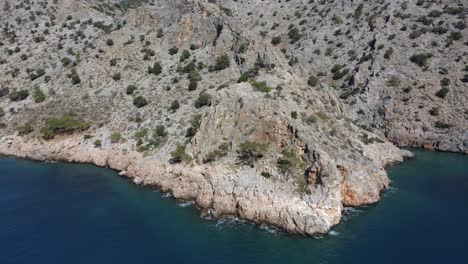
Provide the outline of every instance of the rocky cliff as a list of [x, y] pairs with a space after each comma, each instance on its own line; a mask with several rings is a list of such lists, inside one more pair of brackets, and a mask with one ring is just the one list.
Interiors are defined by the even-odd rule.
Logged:
[[0, 59], [1, 153], [31, 159], [94, 163], [121, 171], [139, 184], [158, 187], [181, 199], [194, 200], [203, 213], [215, 217], [240, 217], [261, 224], [270, 224], [294, 233], [309, 234], [324, 233], [340, 221], [343, 206], [356, 206], [375, 203], [390, 183], [383, 167], [412, 155], [396, 146], [415, 146], [438, 150], [468, 153], [468, 69], [466, 27], [467, 2], [454, 0], [438, 1], [266, 1], [254, 0], [232, 1], [200, 0], [97, 1], [93, 0], [18, 1], [0, 0]]

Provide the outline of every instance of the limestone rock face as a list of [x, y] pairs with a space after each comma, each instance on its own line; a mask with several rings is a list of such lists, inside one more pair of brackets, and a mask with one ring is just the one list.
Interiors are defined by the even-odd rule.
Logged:
[[410, 152], [397, 148], [404, 146], [468, 153], [468, 116], [467, 3], [458, 0], [428, 1], [311, 1], [307, 0], [281, 1], [150, 0], [146, 1], [89, 0], [25, 1], [0, 0], [0, 7], [0, 154], [37, 160], [57, 160], [94, 164], [115, 169], [138, 184], [170, 192], [175, 198], [194, 201], [204, 215], [215, 217], [239, 217], [260, 224], [270, 224], [293, 233], [305, 234], [324, 233], [340, 221], [343, 207], [375, 203], [390, 184], [384, 167], [412, 156]]

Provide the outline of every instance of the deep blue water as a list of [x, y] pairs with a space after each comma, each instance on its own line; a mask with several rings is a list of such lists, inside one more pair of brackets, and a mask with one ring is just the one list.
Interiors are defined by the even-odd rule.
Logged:
[[171, 198], [165, 198], [162, 193], [138, 187], [109, 170], [88, 165], [39, 163], [0, 157], [0, 263], [101, 263], [289, 263], [466, 263], [468, 255], [467, 245], [468, 235], [468, 156], [457, 154], [431, 152], [415, 150], [416, 158], [401, 165], [390, 167], [389, 172], [394, 187], [385, 194], [381, 202], [375, 205], [348, 211], [343, 223], [334, 228], [332, 235], [314, 238], [299, 237], [258, 228], [248, 223], [213, 221], [200, 218], [194, 207], [185, 207]]

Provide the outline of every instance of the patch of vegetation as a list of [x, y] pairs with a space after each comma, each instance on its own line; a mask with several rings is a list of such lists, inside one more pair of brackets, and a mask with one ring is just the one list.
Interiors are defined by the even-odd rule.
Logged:
[[171, 157], [170, 162], [172, 163], [176, 163], [187, 162], [191, 161], [192, 157], [185, 152], [186, 145], [178, 145], [174, 151], [172, 152], [171, 153]]
[[419, 54], [415, 54], [410, 57], [410, 61], [415, 64], [419, 66], [419, 67], [423, 67], [427, 66], [429, 59], [432, 58], [433, 55], [430, 53], [421, 53]]
[[292, 173], [299, 170], [302, 170], [305, 165], [305, 163], [298, 156], [295, 150], [283, 150], [282, 153], [282, 157], [277, 161], [277, 165], [280, 170], [284, 173]]
[[319, 78], [316, 76], [315, 75], [311, 75], [308, 80], [308, 84], [313, 87], [317, 86], [317, 85], [319, 82]]
[[111, 141], [111, 143], [118, 143], [122, 141], [123, 139], [122, 134], [119, 132], [113, 132], [110, 137]]
[[53, 139], [56, 135], [66, 133], [71, 133], [79, 131], [83, 131], [89, 128], [90, 124], [74, 113], [69, 113], [60, 117], [47, 119], [44, 126], [40, 131], [44, 139]]
[[263, 157], [264, 157], [265, 154], [267, 150], [267, 146], [268, 145], [250, 141], [247, 141], [240, 144], [237, 153], [238, 151], [238, 157], [241, 163], [251, 165], [259, 159]]
[[436, 121], [435, 126], [436, 128], [443, 129], [448, 129], [453, 127], [453, 125], [443, 122], [439, 121]]
[[148, 73], [151, 74], [158, 75], [162, 73], [162, 66], [157, 62], [156, 61], [153, 65], [153, 67], [148, 67]]
[[128, 85], [125, 92], [127, 95], [131, 95], [138, 89], [136, 85], [130, 84], [132, 85]]
[[195, 102], [194, 105], [196, 108], [201, 108], [205, 106], [211, 106], [212, 102], [212, 96], [207, 93], [204, 91], [202, 91], [199, 95], [199, 96]]
[[46, 96], [42, 90], [41, 90], [39, 86], [35, 86], [34, 90], [32, 95], [35, 102], [36, 103], [41, 103], [45, 101], [46, 100]]
[[258, 81], [254, 81], [250, 83], [255, 90], [262, 92], [267, 93], [271, 91], [272, 89], [265, 81], [257, 82]]
[[149, 103], [147, 99], [142, 96], [138, 96], [134, 98], [133, 102], [134, 106], [138, 107], [136, 108], [141, 108], [146, 106]]
[[226, 54], [224, 54], [220, 56], [216, 59], [215, 65], [211, 66], [210, 66], [209, 70], [212, 71], [220, 71], [225, 69], [229, 67], [230, 65], [230, 59], [228, 55]]
[[29, 91], [25, 90], [18, 90], [20, 91], [15, 91], [11, 92], [8, 96], [10, 100], [14, 102], [19, 101], [25, 100], [29, 95]]
[[224, 143], [217, 148], [218, 149], [211, 151], [213, 152], [208, 153], [204, 160], [205, 163], [207, 163], [215, 161], [222, 157], [226, 156], [228, 154], [229, 148], [230, 147], [228, 143]]
[[446, 97], [450, 90], [448, 90], [450, 89], [446, 87], [442, 87], [440, 90], [435, 93], [436, 96], [443, 99]]

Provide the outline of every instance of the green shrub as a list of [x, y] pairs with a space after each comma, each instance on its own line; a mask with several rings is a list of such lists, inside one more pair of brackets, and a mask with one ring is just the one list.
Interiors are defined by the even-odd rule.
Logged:
[[170, 162], [173, 163], [189, 162], [192, 158], [192, 157], [185, 152], [186, 145], [178, 145], [174, 151], [172, 152], [171, 153], [171, 157]]
[[119, 72], [114, 74], [113, 73], [112, 79], [115, 81], [119, 81], [121, 78], [121, 73]]
[[439, 91], [437, 91], [435, 95], [440, 98], [444, 99], [449, 92], [450, 90], [446, 87], [441, 88]]
[[86, 122], [80, 117], [73, 113], [70, 113], [58, 118], [53, 118], [47, 119], [44, 126], [40, 131], [44, 139], [53, 139], [56, 135], [64, 133], [71, 133], [77, 131], [82, 131], [87, 129], [91, 125], [87, 122]]
[[63, 66], [67, 66], [72, 62], [71, 59], [70, 59], [66, 57], [62, 58], [61, 61]]
[[37, 103], [41, 103], [45, 101], [46, 100], [46, 96], [42, 90], [41, 90], [39, 86], [35, 86], [34, 90], [32, 95], [35, 102]]
[[264, 156], [267, 150], [267, 146], [268, 145], [255, 142], [247, 141], [245, 142], [244, 142], [239, 145], [238, 152], [239, 156], [238, 157], [241, 162], [252, 165], [256, 161]]
[[210, 71], [220, 71], [225, 69], [229, 67], [230, 65], [230, 60], [228, 55], [226, 54], [219, 56], [216, 60], [215, 65], [210, 67]]
[[229, 145], [228, 143], [224, 143], [221, 145], [215, 150], [207, 154], [207, 155], [204, 160], [205, 163], [207, 163], [215, 161], [222, 157], [226, 156], [228, 153], [229, 149]]
[[291, 111], [291, 116], [293, 119], [297, 119], [298, 115], [299, 114], [295, 111], [293, 111], [292, 113]]
[[277, 45], [281, 43], [281, 36], [275, 36], [277, 37], [273, 37], [271, 42], [273, 45]]
[[427, 66], [427, 64], [429, 60], [432, 56], [432, 54], [428, 53], [419, 53], [421, 54], [416, 54], [411, 56], [410, 59], [411, 62], [421, 67]]
[[172, 112], [176, 112], [180, 107], [180, 105], [178, 101], [179, 100], [174, 100], [171, 104], [170, 109]]
[[270, 178], [273, 176], [268, 172], [261, 172], [261, 176], [265, 177], [266, 178]]
[[268, 86], [268, 84], [264, 81], [261, 82], [253, 81], [251, 84], [255, 90], [266, 93], [270, 92], [272, 89], [272, 88]]
[[175, 47], [172, 47], [169, 49], [169, 53], [170, 55], [174, 55], [178, 53], [178, 51], [179, 51], [177, 47], [173, 46]]
[[81, 80], [76, 70], [77, 69], [73, 69], [71, 73], [67, 75], [71, 80], [73, 85], [76, 85], [81, 83]]
[[202, 119], [202, 115], [200, 114], [196, 114], [198, 115], [193, 116], [191, 122], [190, 121], [191, 127], [187, 129], [185, 137], [190, 138], [192, 138], [196, 133], [200, 127]]
[[136, 86], [132, 84], [133, 85], [128, 85], [126, 89], [126, 93], [127, 95], [131, 95], [138, 89], [137, 86]]
[[29, 95], [29, 91], [25, 90], [18, 90], [20, 91], [15, 91], [11, 92], [8, 96], [10, 100], [14, 102], [19, 101], [25, 100]]
[[151, 74], [158, 75], [162, 73], [162, 66], [157, 62], [156, 61], [153, 65], [153, 67], [148, 67], [148, 73]]
[[114, 44], [113, 40], [112, 39], [108, 39], [107, 38], [106, 43], [108, 46], [113, 46]]
[[154, 137], [166, 137], [168, 134], [166, 130], [164, 125], [157, 125], [154, 131]]
[[95, 140], [93, 143], [94, 147], [99, 148], [102, 146], [102, 141], [100, 140]]
[[300, 40], [301, 37], [302, 39], [302, 34], [300, 34], [299, 29], [295, 28], [297, 27], [291, 27], [288, 33], [289, 40], [290, 38], [290, 43], [293, 44]]
[[148, 103], [147, 99], [146, 99], [142, 96], [138, 96], [134, 98], [133, 102], [134, 106], [138, 107], [136, 108], [141, 108], [147, 105], [148, 105]]
[[193, 91], [197, 89], [198, 83], [197, 81], [190, 80], [188, 88], [188, 91]]
[[436, 121], [435, 126], [436, 128], [443, 129], [448, 129], [454, 126], [452, 125], [444, 122], [438, 121]]
[[212, 96], [207, 93], [204, 91], [202, 91], [199, 96], [195, 102], [194, 106], [197, 108], [200, 108], [206, 106], [211, 106], [212, 102]]
[[384, 58], [386, 59], [390, 59], [394, 52], [394, 50], [391, 46], [390, 48], [388, 48], [384, 54]]
[[17, 129], [18, 133], [19, 136], [23, 136], [29, 134], [34, 131], [34, 128], [28, 123], [27, 123], [23, 125], [18, 127]]
[[122, 138], [122, 136], [120, 132], [114, 132], [113, 134], [112, 132], [110, 139], [111, 137], [111, 143], [117, 143], [121, 142]]
[[282, 157], [278, 160], [277, 164], [279, 169], [284, 172], [289, 172], [291, 173], [297, 170], [303, 169], [301, 168], [305, 166], [305, 163], [298, 157], [296, 152], [293, 150], [283, 150], [282, 153]]
[[189, 51], [188, 50], [184, 50], [181, 55], [180, 60], [180, 62], [184, 62], [185, 60], [189, 59], [191, 55]]
[[430, 111], [429, 109], [429, 114], [432, 116], [438, 116], [440, 111], [441, 110], [437, 107], [433, 107]]
[[319, 78], [317, 76], [313, 75], [311, 75], [308, 80], [308, 84], [313, 87], [317, 86], [318, 82], [319, 82]]

